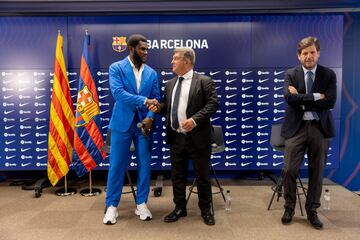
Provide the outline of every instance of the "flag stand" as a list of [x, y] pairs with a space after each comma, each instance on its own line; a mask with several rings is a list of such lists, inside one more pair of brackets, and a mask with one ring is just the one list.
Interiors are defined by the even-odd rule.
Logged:
[[74, 188], [68, 188], [67, 183], [67, 177], [65, 174], [64, 179], [64, 188], [59, 189], [56, 191], [55, 192], [56, 195], [65, 197], [68, 196], [75, 194], [76, 194], [77, 190]]
[[86, 197], [97, 196], [101, 194], [101, 190], [97, 188], [93, 188], [92, 185], [92, 172], [90, 169], [89, 174], [89, 188], [86, 188], [80, 191], [80, 193], [81, 195]]

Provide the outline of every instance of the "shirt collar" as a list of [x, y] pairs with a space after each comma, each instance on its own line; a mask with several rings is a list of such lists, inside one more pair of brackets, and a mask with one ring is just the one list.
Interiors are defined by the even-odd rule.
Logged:
[[303, 65], [302, 68], [303, 69], [305, 76], [307, 72], [310, 71], [312, 72], [315, 77], [315, 75], [317, 67], [317, 63], [314, 68], [310, 70], [306, 69]]
[[186, 80], [192, 79], [193, 75], [193, 71], [194, 72], [192, 68], [191, 70], [184, 74], [184, 75], [178, 77], [183, 77], [185, 81]]

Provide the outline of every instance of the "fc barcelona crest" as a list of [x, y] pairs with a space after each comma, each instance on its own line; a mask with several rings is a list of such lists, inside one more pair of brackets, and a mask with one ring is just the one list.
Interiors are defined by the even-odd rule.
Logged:
[[125, 51], [127, 46], [126, 40], [126, 36], [120, 36], [122, 37], [114, 36], [116, 37], [111, 37], [113, 38], [112, 47], [114, 51], [121, 52]]
[[80, 127], [85, 125], [90, 122], [92, 118], [100, 113], [98, 105], [93, 98], [92, 94], [89, 90], [87, 86], [85, 86], [80, 92], [79, 90], [78, 96], [76, 114], [76, 127]]

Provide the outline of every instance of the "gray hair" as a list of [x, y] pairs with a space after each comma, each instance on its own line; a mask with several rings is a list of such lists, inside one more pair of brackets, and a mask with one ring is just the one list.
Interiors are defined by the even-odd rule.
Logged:
[[174, 49], [174, 53], [183, 53], [184, 59], [189, 60], [191, 63], [193, 67], [195, 64], [196, 56], [195, 58], [195, 53], [193, 49], [188, 47], [179, 47]]

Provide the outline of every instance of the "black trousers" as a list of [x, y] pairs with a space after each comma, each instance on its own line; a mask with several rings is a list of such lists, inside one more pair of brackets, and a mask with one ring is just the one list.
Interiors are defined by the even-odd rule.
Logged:
[[173, 200], [177, 208], [186, 209], [186, 189], [188, 173], [189, 158], [192, 160], [193, 167], [197, 181], [197, 188], [199, 201], [198, 204], [202, 212], [207, 211], [211, 209], [212, 196], [211, 191], [211, 183], [209, 177], [209, 168], [211, 152], [211, 147], [209, 144], [208, 148], [200, 149], [197, 148], [189, 136], [176, 132], [174, 141], [170, 146], [170, 153], [172, 169]]
[[329, 145], [329, 139], [324, 137], [320, 130], [320, 123], [317, 121], [303, 121], [300, 130], [292, 137], [285, 140], [284, 169], [284, 193], [285, 203], [284, 207], [287, 208], [294, 209], [296, 202], [296, 191], [297, 185], [296, 181], [300, 167], [304, 159], [305, 153], [307, 153], [308, 161], [308, 171], [309, 179], [307, 195], [305, 206], [307, 214], [310, 214], [317, 211], [315, 210], [320, 207], [320, 199], [322, 191], [322, 187], [323, 173]]

